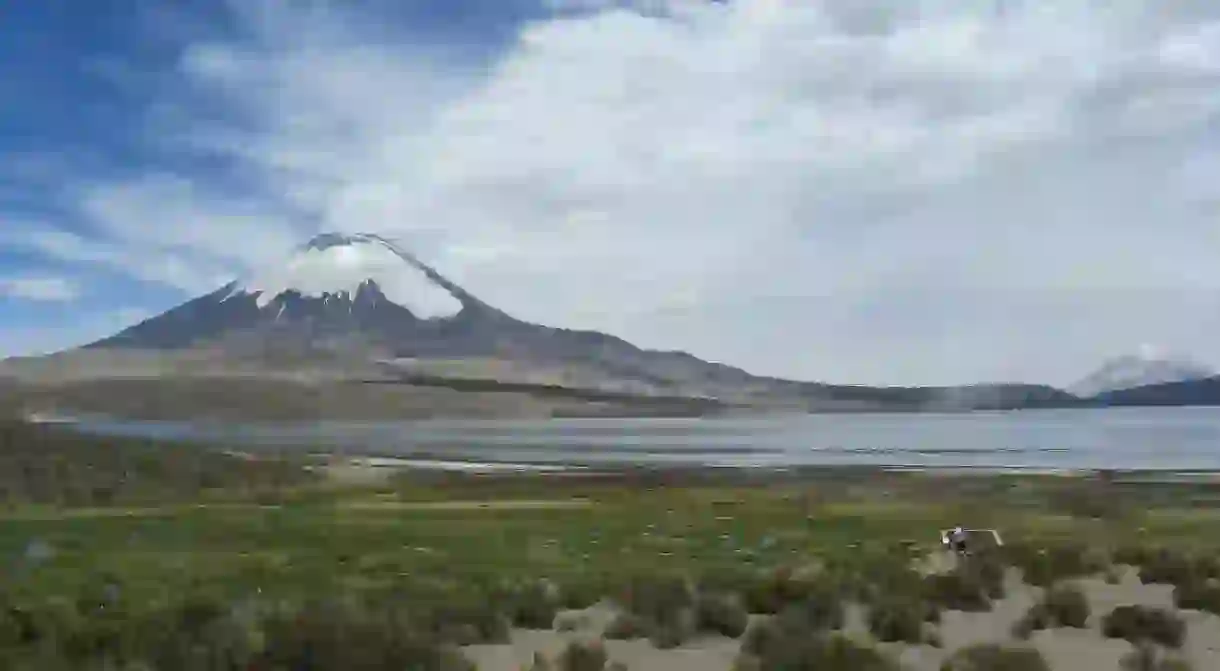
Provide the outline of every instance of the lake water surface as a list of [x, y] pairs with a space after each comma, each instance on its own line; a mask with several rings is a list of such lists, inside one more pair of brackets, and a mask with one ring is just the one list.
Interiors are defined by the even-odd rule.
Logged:
[[288, 424], [225, 424], [79, 420], [79, 428], [96, 433], [224, 442], [236, 449], [282, 448], [405, 457], [432, 462], [487, 462], [602, 465], [647, 464], [771, 467], [806, 465], [853, 465], [1051, 469], [1096, 468], [1190, 470], [1220, 470], [1220, 408], [1128, 408], [939, 414], [838, 414], [702, 419], [579, 419], [511, 421], [438, 420], [418, 422], [370, 423], [321, 422]]

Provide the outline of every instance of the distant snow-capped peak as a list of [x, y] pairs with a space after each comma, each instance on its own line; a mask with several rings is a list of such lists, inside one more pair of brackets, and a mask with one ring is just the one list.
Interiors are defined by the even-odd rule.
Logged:
[[296, 293], [305, 298], [335, 298], [354, 299], [365, 285], [372, 284], [390, 301], [407, 309], [419, 319], [444, 319], [458, 314], [463, 309], [463, 302], [447, 288], [433, 278], [422, 264], [391, 241], [376, 235], [326, 233], [315, 237], [292, 254], [279, 265], [235, 283], [228, 297], [254, 294], [259, 308], [265, 308], [285, 293]]
[[1142, 386], [1208, 378], [1218, 374], [1212, 368], [1185, 357], [1174, 355], [1162, 348], [1144, 343], [1135, 353], [1109, 359], [1098, 369], [1069, 388], [1070, 393], [1083, 397]]

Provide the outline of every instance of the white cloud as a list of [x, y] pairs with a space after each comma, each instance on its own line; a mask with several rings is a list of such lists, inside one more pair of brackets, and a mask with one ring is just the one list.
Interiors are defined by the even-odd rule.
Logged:
[[239, 162], [239, 181], [210, 183], [207, 175], [157, 172], [122, 182], [96, 182], [78, 192], [79, 211], [101, 242], [58, 255], [118, 265], [159, 260], [132, 273], [193, 292], [227, 272], [249, 272], [299, 238], [327, 229], [393, 234], [480, 297], [523, 318], [559, 325], [609, 330], [648, 347], [681, 348], [771, 374], [855, 382], [934, 383], [1003, 378], [1066, 382], [1112, 351], [1152, 340], [1220, 362], [1220, 346], [1208, 337], [1220, 295], [1220, 222], [1212, 187], [1220, 176], [1220, 7], [1211, 1], [1077, 0], [1002, 3], [740, 0], [727, 3], [641, 3], [610, 2], [523, 28], [519, 41], [484, 73], [443, 67], [445, 60], [404, 40], [377, 39], [366, 17], [293, 13], [266, 2], [246, 14], [257, 43], [191, 44], [180, 65], [190, 96], [166, 101], [154, 127], [166, 148]]
[[66, 278], [58, 277], [18, 277], [14, 278], [0, 278], [0, 296], [32, 301], [45, 302], [66, 302], [71, 301], [78, 297], [80, 292], [76, 284]]

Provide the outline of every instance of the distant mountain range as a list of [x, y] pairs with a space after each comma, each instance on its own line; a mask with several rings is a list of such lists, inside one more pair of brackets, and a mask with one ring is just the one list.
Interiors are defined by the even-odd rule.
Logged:
[[[544, 326], [521, 321], [475, 297], [393, 241], [372, 234], [324, 234], [308, 242], [275, 267], [231, 283], [85, 347], [48, 357], [0, 362], [0, 388], [22, 389], [92, 385], [86, 399], [106, 408], [103, 380], [124, 380], [124, 393], [160, 401], [160, 391], [172, 380], [177, 390], [189, 379], [286, 380], [309, 385], [327, 384], [331, 400], [350, 393], [332, 385], [371, 382], [464, 391], [555, 397], [567, 393], [587, 404], [621, 404], [628, 398], [646, 399], [665, 409], [686, 398], [699, 413], [711, 408], [804, 411], [933, 411], [1073, 407], [1142, 398], [1134, 389], [1152, 383], [1196, 381], [1213, 373], [1196, 363], [1145, 356], [1114, 359], [1067, 391], [1036, 384], [984, 384], [944, 387], [873, 387], [805, 382], [753, 375], [733, 366], [705, 361], [684, 352], [645, 350], [612, 335]], [[185, 405], [226, 402], [209, 391], [186, 394]], [[1160, 393], [1159, 399], [1175, 399], [1175, 388]], [[134, 392], [135, 379], [149, 389]]]
[[1135, 354], [1117, 357], [1106, 362], [1096, 371], [1068, 389], [1086, 405], [1100, 407], [1135, 406], [1175, 406], [1220, 405], [1220, 377], [1214, 369], [1185, 357], [1166, 354], [1146, 346]]
[[1149, 346], [1144, 346], [1138, 353], [1116, 357], [1105, 362], [1099, 369], [1068, 388], [1069, 392], [1078, 397], [1086, 398], [1139, 387], [1205, 379], [1217, 375], [1216, 371], [1207, 366], [1186, 358], [1163, 354]]

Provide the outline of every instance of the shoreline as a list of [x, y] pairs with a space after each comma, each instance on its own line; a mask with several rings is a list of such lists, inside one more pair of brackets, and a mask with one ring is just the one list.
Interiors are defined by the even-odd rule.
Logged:
[[[523, 477], [595, 477], [622, 478], [634, 476], [666, 476], [679, 478], [722, 475], [732, 479], [796, 480], [832, 475], [911, 475], [931, 477], [999, 477], [1010, 476], [1057, 477], [1077, 479], [1109, 479], [1125, 482], [1220, 482], [1220, 469], [1108, 469], [1007, 466], [927, 466], [843, 464], [786, 466], [752, 466], [728, 464], [645, 464], [570, 462], [535, 462], [486, 459], [441, 458], [435, 455], [389, 456], [377, 453], [355, 454], [347, 452], [313, 452], [307, 456], [323, 469], [337, 467], [394, 473], [411, 473], [467, 475], [515, 475]], [[253, 458], [258, 457], [249, 453], [234, 453]]]
[[[28, 426], [80, 434], [84, 439], [121, 439], [184, 444], [205, 448], [227, 448], [252, 455], [294, 458], [323, 451], [333, 458], [364, 459], [362, 466], [461, 471], [561, 472], [646, 470], [672, 472], [698, 470], [768, 474], [861, 468], [878, 472], [888, 470], [964, 476], [1019, 474], [1085, 475], [1109, 468], [1126, 476], [1147, 473], [1178, 479], [1205, 478], [1220, 471], [1220, 456], [1203, 439], [1168, 435], [1168, 443], [1159, 440], [1158, 422], [1118, 420], [1077, 425], [1074, 421], [1026, 424], [995, 417], [969, 421], [965, 432], [957, 421], [929, 416], [929, 421], [848, 419], [801, 422], [691, 423], [687, 420], [602, 420], [591, 422], [492, 422], [350, 423], [320, 426], [227, 424], [220, 420], [191, 424], [113, 420], [91, 417], [50, 414], [26, 418]], [[1214, 429], [1219, 418], [1186, 420], [1184, 426]]]

